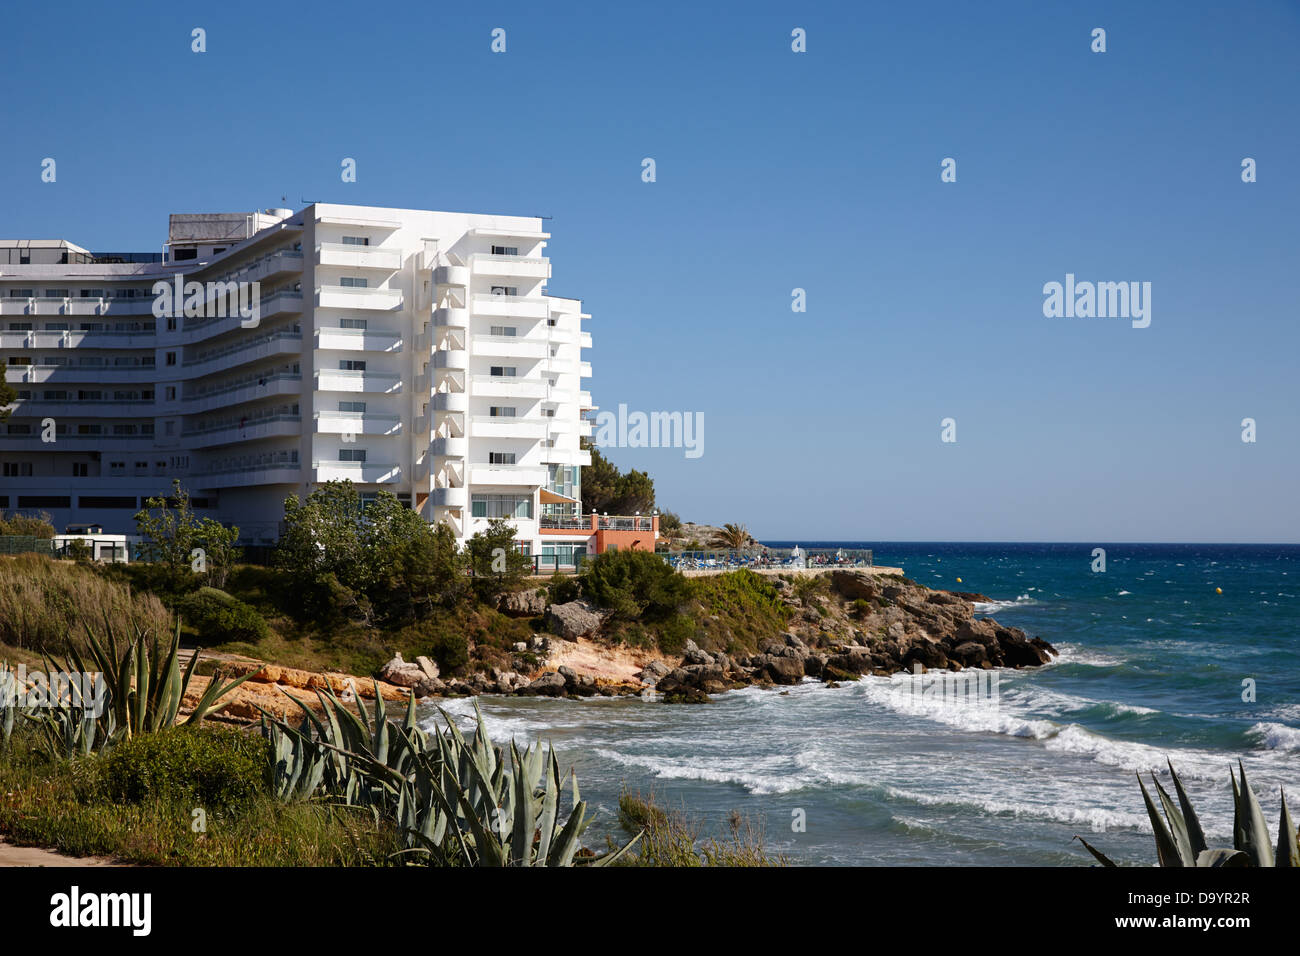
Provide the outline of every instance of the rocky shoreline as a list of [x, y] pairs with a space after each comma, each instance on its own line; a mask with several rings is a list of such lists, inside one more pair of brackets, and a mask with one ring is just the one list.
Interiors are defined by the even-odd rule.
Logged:
[[832, 685], [866, 675], [887, 676], [900, 672], [1034, 667], [1049, 663], [1057, 652], [1048, 642], [974, 613], [974, 604], [991, 600], [980, 594], [929, 589], [899, 576], [886, 579], [856, 570], [829, 570], [828, 600], [802, 601], [788, 581], [773, 579], [781, 601], [792, 612], [789, 628], [777, 638], [765, 641], [754, 653], [734, 656], [687, 641], [680, 660], [651, 660], [630, 680], [612, 679], [564, 665], [546, 666], [562, 643], [598, 639], [607, 616], [584, 601], [548, 605], [529, 591], [507, 596], [503, 604], [522, 614], [540, 615], [550, 633], [516, 645], [517, 669], [495, 669], [461, 678], [442, 679], [434, 662], [422, 657], [411, 663], [395, 657], [376, 675], [385, 683], [411, 688], [418, 698], [494, 694], [522, 696], [581, 697], [657, 694], [666, 703], [703, 703], [722, 692], [747, 686], [794, 685], [809, 676]]

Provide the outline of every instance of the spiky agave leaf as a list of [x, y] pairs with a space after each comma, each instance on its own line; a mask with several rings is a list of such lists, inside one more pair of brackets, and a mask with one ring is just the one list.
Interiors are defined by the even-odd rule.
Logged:
[[1140, 775], [1137, 776], [1139, 784], [1153, 830], [1157, 847], [1158, 860], [1160, 867], [1181, 867], [1183, 863], [1174, 840], [1160, 815], [1142, 781]]
[[1197, 858], [1208, 848], [1204, 833], [1196, 813], [1178, 775], [1172, 766], [1171, 762], [1167, 759], [1168, 764], [1176, 791], [1192, 852], [1193, 858]]
[[1172, 800], [1153, 773], [1153, 782], [1155, 786], [1182, 866], [1187, 867], [1194, 867], [1196, 858], [1190, 839], [1186, 822], [1181, 812], [1174, 805]]
[[1243, 763], [1239, 760], [1241, 778], [1239, 798], [1240, 807], [1238, 815], [1240, 826], [1240, 842], [1236, 848], [1249, 854], [1256, 866], [1271, 867], [1274, 863], [1273, 845], [1262, 810], [1254, 793], [1247, 780]]
[[1293, 868], [1300, 867], [1300, 848], [1297, 844], [1297, 828], [1289, 813], [1283, 789], [1281, 793], [1281, 809], [1275, 861], [1276, 867], [1288, 867]]
[[1105, 867], [1115, 868], [1118, 865], [1096, 849], [1080, 836], [1076, 834], [1072, 839], [1078, 839], [1087, 851]]
[[1201, 851], [1197, 856], [1195, 864], [1197, 868], [1248, 867], [1252, 865], [1250, 857], [1244, 852], [1229, 848], [1213, 848]]

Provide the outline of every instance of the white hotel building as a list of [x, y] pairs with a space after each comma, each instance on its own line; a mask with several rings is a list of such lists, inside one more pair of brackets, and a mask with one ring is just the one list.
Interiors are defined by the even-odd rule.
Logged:
[[[596, 532], [615, 531], [620, 547], [653, 547], [653, 520], [580, 517], [580, 467], [591, 462], [578, 443], [593, 427], [583, 414], [594, 407], [583, 382], [592, 372], [581, 351], [592, 346], [580, 301], [547, 293], [551, 271], [541, 219], [313, 203], [298, 213], [278, 208], [250, 214], [173, 215], [162, 254], [94, 254], [64, 240], [0, 240], [0, 355], [18, 399], [0, 434], [0, 509], [49, 512], [56, 526], [99, 524], [106, 533], [134, 531], [133, 515], [147, 497], [167, 494], [178, 477], [202, 514], [239, 526], [243, 544], [266, 545], [277, 539], [285, 500], [333, 479], [351, 479], [364, 495], [389, 490], [429, 520], [447, 522], [462, 541], [495, 517], [508, 517], [517, 528], [519, 546], [538, 556], [605, 549]], [[183, 281], [258, 283], [260, 314], [254, 326], [209, 293], [203, 317], [155, 317], [155, 283]]]

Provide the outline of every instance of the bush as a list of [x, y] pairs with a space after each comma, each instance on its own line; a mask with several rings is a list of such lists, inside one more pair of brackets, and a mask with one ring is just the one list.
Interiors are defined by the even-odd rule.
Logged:
[[137, 804], [150, 801], [214, 810], [227, 809], [247, 802], [266, 791], [270, 763], [267, 743], [263, 739], [238, 732], [214, 727], [173, 727], [155, 733], [138, 735], [122, 742], [104, 759], [100, 783], [109, 798]]
[[434, 619], [412, 624], [396, 633], [393, 643], [412, 661], [416, 655], [427, 655], [437, 663], [441, 674], [451, 674], [465, 667], [469, 661], [469, 642], [466, 630], [466, 622], [454, 619], [449, 623]]
[[253, 607], [240, 601], [221, 590], [205, 587], [181, 600], [178, 606], [182, 622], [194, 628], [201, 640], [210, 643], [229, 643], [233, 642], [256, 643], [266, 638], [269, 632], [268, 624]]
[[49, 514], [43, 512], [38, 515], [32, 515], [15, 512], [6, 517], [4, 512], [0, 510], [0, 535], [7, 536], [15, 536], [32, 537], [44, 539], [52, 539], [56, 533]]
[[582, 592], [598, 606], [613, 611], [615, 619], [630, 620], [641, 618], [651, 621], [662, 621], [674, 615], [692, 597], [691, 582], [669, 566], [662, 558], [651, 552], [631, 550], [605, 552], [586, 562], [581, 577]]
[[576, 577], [563, 574], [557, 570], [550, 579], [548, 596], [550, 603], [568, 603], [578, 598], [580, 593], [580, 584]]

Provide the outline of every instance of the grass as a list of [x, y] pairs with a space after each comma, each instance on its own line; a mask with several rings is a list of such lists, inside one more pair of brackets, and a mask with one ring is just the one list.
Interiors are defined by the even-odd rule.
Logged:
[[157, 634], [170, 634], [173, 626], [171, 614], [154, 595], [141, 592], [97, 572], [94, 568], [35, 554], [0, 557], [0, 642], [39, 653], [65, 654], [70, 640], [79, 640], [83, 632], [79, 622], [84, 621], [101, 630], [106, 619], [116, 633], [130, 633], [135, 622]]
[[789, 860], [782, 854], [771, 854], [765, 849], [763, 827], [753, 817], [734, 811], [728, 816], [725, 831], [719, 835], [704, 836], [702, 824], [692, 820], [684, 811], [663, 809], [656, 801], [653, 794], [647, 797], [625, 793], [619, 798], [619, 821], [629, 833], [645, 830], [625, 865], [656, 867], [760, 867], [789, 865]]
[[[53, 848], [72, 856], [100, 855], [135, 864], [181, 866], [351, 866], [386, 865], [401, 845], [391, 827], [376, 823], [367, 812], [314, 804], [280, 804], [259, 779], [252, 786], [236, 766], [229, 779], [221, 783], [218, 735], [248, 737], [220, 727], [203, 730], [207, 742], [199, 746], [209, 757], [200, 774], [183, 765], [169, 767], [171, 786], [159, 786], [156, 776], [141, 784], [139, 757], [155, 758], [167, 735], [193, 735], [190, 729], [178, 728], [141, 738], [138, 755], [120, 749], [109, 756], [50, 762], [35, 748], [33, 732], [16, 730], [10, 752], [0, 756], [0, 832], [13, 843]], [[210, 807], [199, 805], [200, 795], [212, 787], [225, 796]], [[238, 753], [261, 741], [254, 738], [223, 748]], [[122, 773], [121, 763], [128, 764], [132, 772]]]
[[777, 637], [784, 631], [792, 612], [780, 599], [777, 589], [763, 576], [743, 569], [738, 571], [693, 579], [696, 600], [692, 612], [702, 635], [695, 640], [705, 649], [725, 651], [732, 654], [752, 653], [766, 641]]

